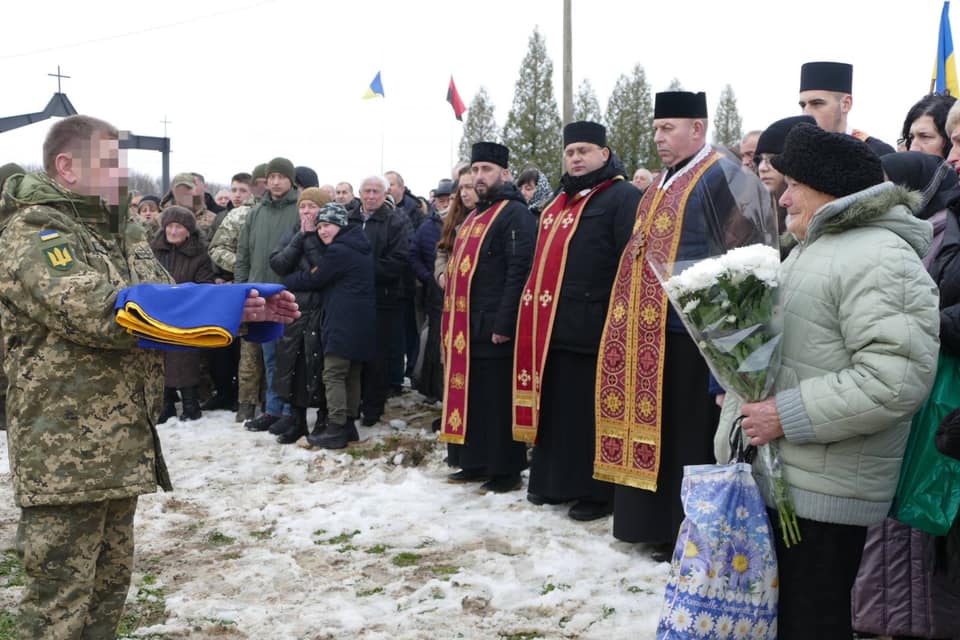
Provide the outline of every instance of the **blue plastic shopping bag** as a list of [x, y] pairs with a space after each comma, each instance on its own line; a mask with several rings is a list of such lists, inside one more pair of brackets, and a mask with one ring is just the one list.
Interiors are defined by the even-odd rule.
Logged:
[[750, 464], [734, 463], [726, 465], [701, 465], [685, 467], [681, 495], [686, 517], [680, 527], [657, 631], [658, 640], [729, 638], [757, 640], [775, 640], [777, 636], [778, 575], [773, 539], [765, 504], [752, 476]]

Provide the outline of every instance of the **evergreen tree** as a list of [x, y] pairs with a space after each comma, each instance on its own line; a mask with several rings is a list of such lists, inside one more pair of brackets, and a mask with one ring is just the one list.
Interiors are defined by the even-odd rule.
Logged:
[[629, 174], [642, 167], [655, 171], [661, 167], [660, 162], [653, 139], [653, 107], [650, 87], [646, 80], [644, 68], [638, 63], [634, 67], [630, 76], [622, 75], [618, 78], [608, 103], [606, 118], [608, 129], [608, 142], [610, 147], [622, 160]]
[[511, 163], [514, 175], [528, 165], [536, 166], [550, 181], [553, 186], [557, 184], [561, 171], [561, 120], [552, 84], [553, 64], [547, 54], [545, 42], [538, 29], [535, 29], [529, 40], [528, 51], [522, 62], [518, 79], [516, 83], [513, 103], [504, 127], [503, 142], [510, 150]]
[[731, 85], [727, 84], [722, 91], [715, 115], [712, 121], [714, 143], [735, 149], [742, 139], [742, 120], [738, 112], [735, 95]]
[[666, 91], [682, 91], [684, 90], [681, 83], [678, 78], [674, 77], [671, 81]]
[[459, 147], [459, 157], [464, 160], [470, 159], [472, 144], [481, 141], [489, 141], [498, 142], [500, 138], [499, 128], [496, 124], [494, 106], [485, 88], [481, 86], [468, 107], [466, 119], [464, 123], [462, 136]]
[[574, 121], [580, 121], [585, 120], [603, 124], [602, 115], [596, 94], [589, 79], [584, 79], [579, 86], [577, 94], [574, 99], [574, 106], [573, 117]]

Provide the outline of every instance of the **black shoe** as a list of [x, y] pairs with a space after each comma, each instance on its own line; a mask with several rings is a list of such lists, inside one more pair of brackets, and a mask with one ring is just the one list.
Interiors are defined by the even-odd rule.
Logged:
[[433, 420], [431, 424], [431, 428], [433, 432], [439, 432], [441, 428], [441, 418], [437, 418]]
[[554, 505], [561, 504], [565, 501], [552, 498], [539, 494], [527, 491], [527, 500], [531, 503], [538, 506], [545, 505]]
[[292, 429], [295, 425], [296, 421], [293, 416], [284, 415], [280, 417], [281, 418], [270, 425], [267, 430], [273, 435], [280, 435]]
[[392, 385], [389, 389], [387, 394], [387, 398], [392, 398], [401, 396], [403, 393], [403, 386]]
[[180, 419], [184, 421], [196, 420], [202, 417], [202, 412], [197, 393], [197, 387], [187, 387], [179, 389], [182, 400], [182, 412]]
[[314, 432], [321, 432], [327, 427], [328, 421], [328, 415], [327, 411], [321, 409], [317, 411], [317, 415], [314, 426]]
[[251, 419], [244, 423], [244, 427], [249, 431], [256, 432], [264, 431], [268, 430], [271, 425], [280, 420], [281, 416], [276, 416], [265, 413], [256, 418]]
[[355, 422], [355, 419], [351, 418], [347, 418], [346, 429], [348, 437], [348, 442], [359, 442], [359, 436]]
[[612, 513], [613, 510], [611, 502], [599, 502], [591, 500], [579, 500], [569, 509], [568, 514], [570, 518], [579, 521], [590, 521], [606, 517]]
[[374, 416], [368, 416], [364, 415], [361, 422], [363, 426], [367, 427], [371, 427], [379, 423], [380, 419], [380, 416], [372, 417]]
[[158, 424], [163, 424], [169, 419], [177, 416], [175, 404], [178, 398], [176, 389], [171, 387], [164, 387], [163, 406], [160, 416], [158, 418]]
[[521, 488], [522, 482], [519, 474], [513, 475], [495, 476], [480, 486], [481, 491], [497, 493], [505, 493], [517, 490]]
[[346, 448], [349, 442], [349, 435], [346, 426], [341, 424], [328, 424], [326, 429], [321, 433], [317, 435], [311, 434], [307, 436], [307, 440], [311, 446], [328, 449], [341, 449]]
[[231, 410], [236, 403], [236, 399], [231, 397], [227, 394], [217, 393], [200, 406], [203, 411], [221, 410]]
[[[285, 416], [270, 427], [269, 431], [277, 434], [277, 442], [280, 444], [292, 444], [298, 441], [302, 437], [307, 435], [308, 431], [306, 415], [306, 408], [302, 407], [292, 406], [292, 416]], [[278, 426], [285, 422], [290, 426], [284, 430], [279, 432]]]
[[671, 544], [658, 544], [652, 546], [650, 555], [652, 560], [657, 563], [668, 562], [672, 560], [674, 550], [674, 546]]
[[256, 406], [253, 404], [240, 404], [237, 409], [235, 420], [235, 422], [243, 423], [254, 418], [255, 416]]
[[488, 476], [484, 469], [480, 468], [476, 469], [462, 469], [458, 472], [452, 473], [447, 476], [447, 480], [454, 483], [475, 482], [479, 482], [487, 480]]

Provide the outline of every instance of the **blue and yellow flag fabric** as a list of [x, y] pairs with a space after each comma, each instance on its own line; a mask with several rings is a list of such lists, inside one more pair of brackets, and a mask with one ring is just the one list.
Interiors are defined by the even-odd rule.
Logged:
[[[219, 285], [184, 283], [175, 285], [140, 284], [121, 290], [115, 304], [115, 321], [133, 335], [138, 336], [140, 347], [173, 350], [188, 348], [214, 348], [230, 345], [239, 332], [245, 301], [252, 289], [256, 289], [262, 297], [269, 297], [285, 289], [282, 285], [262, 283], [224, 284]], [[246, 339], [253, 342], [268, 342], [283, 336], [283, 323], [271, 322], [247, 323]]]
[[949, 0], [944, 2], [941, 15], [938, 38], [937, 54], [931, 84], [931, 93], [947, 94], [960, 98], [960, 86], [958, 82], [951, 31], [949, 20]]
[[385, 97], [381, 77], [381, 73], [379, 70], [362, 97], [365, 99], [375, 98], [376, 96]]

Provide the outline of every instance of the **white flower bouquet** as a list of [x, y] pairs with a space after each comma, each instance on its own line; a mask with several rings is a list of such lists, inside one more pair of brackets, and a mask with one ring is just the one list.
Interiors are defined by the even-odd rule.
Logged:
[[[670, 300], [717, 380], [728, 393], [733, 393], [745, 402], [756, 402], [769, 397], [780, 365], [782, 326], [779, 302], [780, 251], [774, 246], [752, 244], [730, 250], [721, 255], [695, 262], [664, 264], [651, 263]], [[785, 543], [789, 546], [799, 541], [795, 510], [784, 478], [776, 445], [772, 442], [759, 447], [759, 459], [771, 481]], [[733, 429], [739, 433], [739, 423]]]

